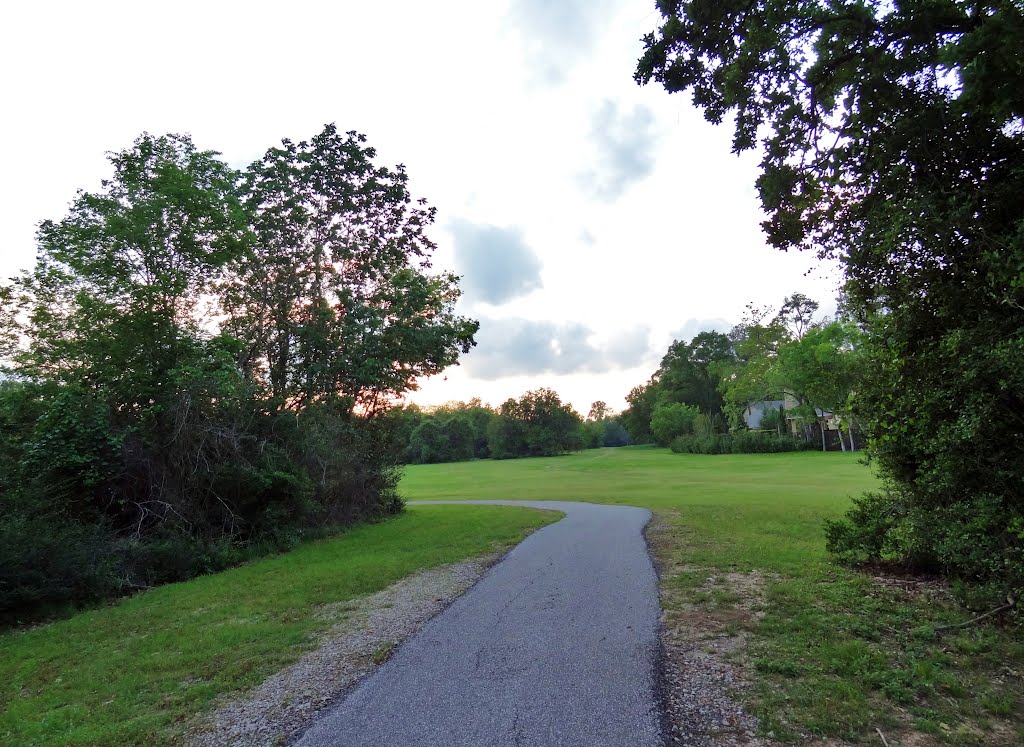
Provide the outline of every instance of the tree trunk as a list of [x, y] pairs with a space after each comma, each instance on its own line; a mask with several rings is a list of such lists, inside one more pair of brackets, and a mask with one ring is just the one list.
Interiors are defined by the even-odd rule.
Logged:
[[819, 427], [821, 432], [822, 440], [822, 448], [823, 452], [827, 451], [826, 436], [825, 431], [824, 422], [819, 421]]

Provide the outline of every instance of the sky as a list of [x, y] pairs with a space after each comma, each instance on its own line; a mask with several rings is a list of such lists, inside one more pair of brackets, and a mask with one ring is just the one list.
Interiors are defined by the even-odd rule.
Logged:
[[756, 189], [758, 155], [731, 153], [731, 128], [707, 123], [685, 94], [668, 94], [656, 84], [641, 87], [632, 79], [644, 36], [661, 21], [653, 0], [454, 0], [372, 3], [351, 0], [141, 3], [96, 1], [19, 3], [6, 7], [0, 37], [0, 142], [6, 143], [0, 193], [0, 279], [32, 265], [37, 222], [62, 217], [78, 189], [95, 190], [110, 172], [105, 153], [127, 149], [140, 133], [188, 132], [199, 148], [217, 150], [233, 167], [244, 167], [282, 139], [305, 140], [330, 123], [365, 134], [384, 165], [406, 164], [412, 193], [437, 208], [435, 268], [461, 275], [460, 312], [481, 321], [476, 347], [445, 373], [422, 381], [410, 400], [425, 405], [478, 396], [494, 405], [540, 386], [551, 387], [584, 414], [597, 399], [620, 411], [631, 388], [648, 380], [672, 339], [688, 339], [703, 329], [726, 330], [739, 320], [747, 302], [777, 307], [784, 296], [799, 291], [819, 301], [825, 314], [834, 308], [839, 271], [807, 254], [778, 252], [765, 244]]

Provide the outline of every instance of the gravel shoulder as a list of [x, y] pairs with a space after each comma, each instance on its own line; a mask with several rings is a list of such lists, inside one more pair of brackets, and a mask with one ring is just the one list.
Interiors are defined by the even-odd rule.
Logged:
[[495, 554], [419, 572], [375, 594], [323, 608], [321, 614], [336, 622], [322, 638], [320, 646], [293, 665], [271, 677], [245, 698], [223, 704], [213, 713], [198, 721], [190, 730], [189, 747], [222, 747], [226, 745], [253, 747], [276, 747], [294, 742], [322, 711], [349, 691], [364, 677], [386, 661], [394, 649], [473, 586], [502, 555]]

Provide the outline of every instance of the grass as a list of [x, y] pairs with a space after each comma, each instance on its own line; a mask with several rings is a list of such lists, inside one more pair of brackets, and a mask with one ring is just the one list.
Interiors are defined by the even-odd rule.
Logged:
[[[184, 583], [165, 586], [105, 608], [81, 613], [69, 619], [33, 629], [0, 635], [0, 743], [12, 745], [144, 745], [176, 744], [192, 716], [213, 706], [218, 699], [245, 691], [302, 656], [335, 621], [321, 613], [325, 607], [377, 591], [414, 572], [494, 551], [517, 542], [530, 530], [558, 519], [556, 513], [493, 507], [430, 507], [411, 507], [403, 515], [382, 523], [357, 527], [334, 539], [307, 544], [292, 552]], [[380, 661], [391, 652], [380, 651]]]
[[646, 506], [656, 513], [651, 544], [662, 568], [662, 595], [669, 621], [685, 607], [691, 623], [694, 609], [701, 610], [707, 635], [747, 634], [743, 663], [754, 683], [744, 696], [768, 736], [793, 743], [810, 738], [841, 739], [852, 743], [881, 744], [876, 728], [886, 733], [889, 744], [1013, 745], [1024, 744], [1024, 644], [1019, 633], [984, 625], [939, 637], [933, 629], [969, 618], [939, 583], [875, 578], [833, 565], [824, 549], [824, 520], [842, 516], [851, 496], [876, 487], [871, 471], [854, 454], [676, 455], [659, 448], [600, 449], [556, 458], [409, 467], [400, 488], [407, 499], [557, 499]]

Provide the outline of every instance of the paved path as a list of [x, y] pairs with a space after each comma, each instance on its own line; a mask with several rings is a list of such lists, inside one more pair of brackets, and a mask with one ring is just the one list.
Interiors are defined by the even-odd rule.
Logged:
[[538, 531], [519, 544], [474, 587], [399, 648], [392, 658], [325, 713], [297, 744], [306, 747], [661, 747], [660, 719], [654, 685], [659, 607], [656, 578], [641, 532], [651, 515], [645, 509], [571, 502], [466, 501], [461, 503], [520, 505], [564, 511], [567, 517]]

